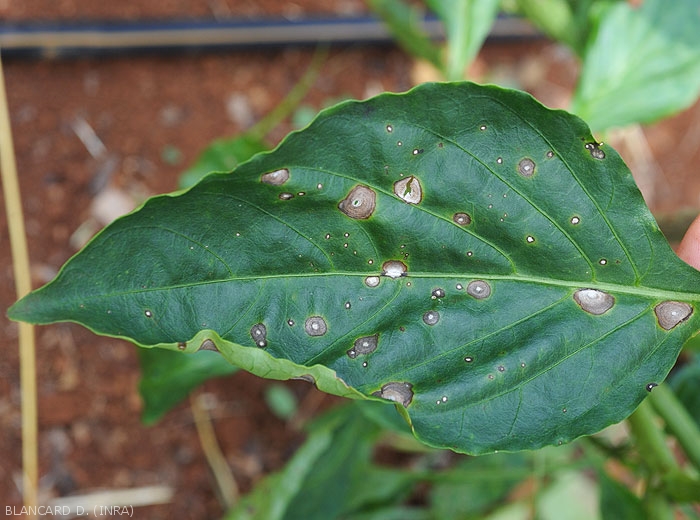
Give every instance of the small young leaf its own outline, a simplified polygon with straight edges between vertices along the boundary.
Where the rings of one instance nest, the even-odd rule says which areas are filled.
[[[646,0],[636,7],[629,2],[614,3],[601,12],[584,56],[583,68],[573,101],[572,110],[584,119],[597,131],[638,122],[649,123],[691,106],[700,93],[700,11],[697,0],[675,0],[671,9],[667,0]]]
[[[614,150],[596,143],[584,121],[565,112],[548,110],[527,94],[491,86],[454,83],[422,85],[403,95],[385,94],[364,102],[347,102],[323,112],[307,129],[289,135],[277,149],[239,166],[232,174],[209,175],[184,195],[154,197],[136,212],[111,224],[64,266],[56,279],[11,307],[10,317],[40,323],[75,320],[102,334],[129,338],[137,344],[175,349],[185,341],[187,350],[218,349],[230,362],[266,378],[304,377],[323,390],[348,397],[393,400],[424,443],[471,453],[525,449],[566,442],[624,419],[670,370],[684,342],[700,328],[700,274],[675,256],[647,209],[626,166]]]

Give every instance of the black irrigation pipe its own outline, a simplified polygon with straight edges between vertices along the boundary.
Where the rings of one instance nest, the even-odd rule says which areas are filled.
[[[98,22],[93,21],[75,22],[24,22],[20,23],[0,22],[0,49],[4,57],[59,58],[90,56],[117,55],[133,53],[173,51],[232,50],[295,45],[378,43],[389,43],[393,41],[382,21],[372,17],[352,17],[345,18],[303,19],[298,20],[264,19],[249,21],[233,20],[220,21],[204,20]],[[528,23],[519,18],[504,16],[498,18],[490,33],[489,38],[498,40],[529,39],[542,37]],[[423,19],[423,30],[432,38],[439,39],[444,37],[441,24],[434,16]]]

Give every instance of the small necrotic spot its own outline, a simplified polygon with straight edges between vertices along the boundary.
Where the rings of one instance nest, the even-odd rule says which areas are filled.
[[[572,217],[570,222],[571,222],[572,225],[576,225],[580,223],[580,217],[576,216],[575,216],[573,217]]]
[[[390,278],[395,279],[399,277],[406,276],[407,266],[403,262],[395,260],[391,260],[386,262],[382,265],[382,275]]]
[[[358,185],[353,188],[343,200],[339,203],[338,208],[346,215],[354,219],[366,219],[370,217],[374,211],[376,206],[376,193],[368,187],[363,185]]]
[[[445,296],[445,291],[441,288],[437,288],[432,291],[431,296],[432,299],[444,298]]]
[[[261,176],[261,182],[272,185],[277,186],[281,185],[288,181],[290,177],[289,170],[285,168],[266,173]]]
[[[421,202],[422,198],[422,188],[419,181],[415,176],[410,176],[396,182],[394,185],[394,193],[405,202],[411,204],[417,204]]]
[[[614,306],[615,300],[613,296],[608,293],[594,289],[580,289],[575,292],[573,296],[577,304],[585,311],[594,315],[602,315]]]
[[[602,265],[606,265],[607,263],[607,259],[603,258],[599,260],[599,264]]]
[[[470,363],[474,361],[474,358],[470,356],[468,356],[464,358],[464,360],[465,362]]]
[[[453,222],[461,226],[465,226],[470,224],[471,222],[471,218],[469,214],[465,213],[455,213],[453,216]]]
[[[599,147],[604,143],[586,143],[585,147],[593,158],[601,160],[605,158],[605,152]]]
[[[499,165],[503,163],[503,159],[500,157],[498,157],[496,161]]]
[[[294,326],[295,322],[293,321],[295,320],[289,319],[288,318],[287,323],[290,326]]]
[[[348,300],[348,302],[345,302],[344,307],[345,309],[349,309],[351,308],[351,304]]]
[[[177,344],[177,348],[182,351],[182,350],[186,350],[187,346],[187,343],[185,342],[178,342]]]
[[[552,158],[554,156],[554,152],[550,150],[550,151],[547,152],[546,155],[547,158]]]
[[[392,133],[393,131],[393,127],[392,125],[388,125],[386,126],[386,130],[388,133]]]
[[[397,144],[397,146],[401,146],[403,145],[402,141],[398,141]]]
[[[266,334],[267,332],[266,326],[262,323],[254,324],[250,330],[250,334],[253,340],[258,347],[263,348],[267,346]]]
[[[293,198],[295,196],[291,193],[285,192],[281,193],[280,193],[278,197],[281,200],[289,200]]]
[[[380,281],[380,277],[376,276],[369,276],[365,278],[364,283],[369,287],[376,287],[379,285]]]
[[[487,127],[486,125],[482,125],[478,128],[482,131],[484,131],[488,128]]]
[[[407,382],[391,382],[382,386],[380,390],[373,393],[373,395],[399,403],[406,407],[411,403],[413,397],[412,384]]]
[[[505,372],[506,368],[502,365],[501,365],[497,367],[497,370],[500,372]]]
[[[456,287],[457,290],[461,290],[463,289],[463,285],[461,283],[457,283],[455,287]]]
[[[423,316],[423,321],[428,325],[432,326],[438,323],[440,319],[440,314],[436,311],[427,311]]]
[[[526,177],[531,177],[535,172],[535,162],[531,159],[526,157],[521,160],[518,165],[518,170],[520,174]]]
[[[670,330],[690,317],[693,312],[693,307],[687,303],[675,301],[666,301],[657,305],[654,310],[659,324],[664,330]]]
[[[423,153],[424,151],[424,149],[414,149],[412,152],[413,155],[417,155]]]
[[[526,238],[526,242],[531,244],[535,242],[535,238],[533,236],[529,235]]]
[[[310,316],[305,322],[305,331],[308,335],[313,336],[320,336],[324,335],[327,331],[327,326],[326,322],[324,318],[320,316]]]
[[[485,281],[481,280],[474,280],[468,284],[467,289],[467,293],[473,297],[477,299],[484,299],[489,297],[491,293],[491,288],[489,284]]]
[[[651,382],[653,383],[648,383],[645,387],[648,392],[651,392],[653,389],[654,388],[658,386],[658,385],[659,384]]]
[[[351,349],[346,352],[348,356],[353,359],[359,355],[366,355],[371,353],[375,351],[377,347],[378,343],[378,334],[375,335],[363,337],[356,339]]]
[[[144,314],[147,318],[152,318],[153,316],[153,315],[152,311],[148,310],[146,310],[145,309]]]
[[[199,348],[199,350],[203,350],[218,351],[218,349],[215,344],[211,339],[207,339],[202,342],[202,343]]]

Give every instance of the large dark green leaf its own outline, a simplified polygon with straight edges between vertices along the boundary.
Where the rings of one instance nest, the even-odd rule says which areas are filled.
[[[465,83],[423,85],[403,95],[386,94],[365,102],[346,102],[324,112],[307,129],[290,135],[273,153],[259,155],[230,174],[210,175],[185,194],[152,198],[140,210],[111,224],[63,268],[55,281],[18,302],[10,311],[11,317],[39,323],[74,320],[102,334],[128,338],[139,344],[191,351],[217,348],[229,361],[260,376],[281,379],[305,376],[326,391],[358,398],[395,400],[423,442],[471,453],[524,449],[566,442],[624,419],[671,369],[683,343],[700,328],[696,306],[700,300],[700,274],[675,257],[647,209],[625,165],[613,149],[596,144],[584,122],[565,112],[548,110],[525,93]]]

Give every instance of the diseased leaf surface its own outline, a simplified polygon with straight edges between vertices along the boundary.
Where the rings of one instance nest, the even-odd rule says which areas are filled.
[[[626,418],[646,395],[648,385],[665,379],[683,343],[697,330],[700,275],[673,254],[647,209],[624,163],[611,148],[595,143],[585,122],[564,112],[548,110],[525,93],[465,83],[423,85],[403,95],[386,94],[365,102],[346,102],[324,112],[307,129],[290,135],[274,152],[257,156],[231,173],[210,175],[184,195],[154,197],[135,213],[113,223],[65,266],[55,281],[15,305],[10,316],[41,323],[62,320],[77,321],[102,334],[126,337],[140,344],[192,350],[217,347],[228,360],[260,376],[280,379],[307,376],[324,390],[348,396],[392,399],[409,418],[418,437],[426,443],[471,453],[525,449],[566,442]]]

